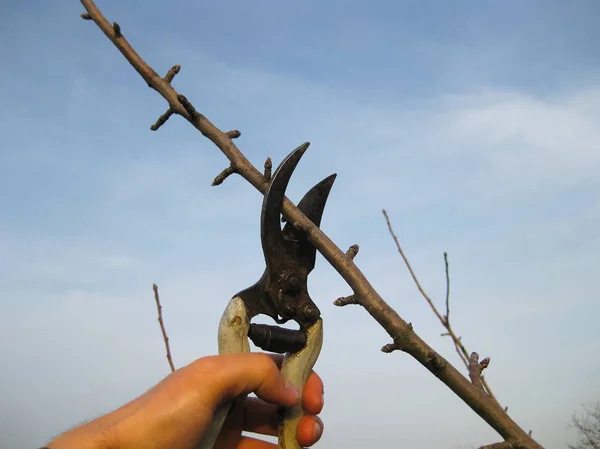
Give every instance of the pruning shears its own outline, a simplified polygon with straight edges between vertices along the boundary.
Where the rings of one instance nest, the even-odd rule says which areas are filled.
[[[257,346],[266,351],[285,354],[281,372],[283,376],[301,391],[320,353],[323,340],[323,325],[319,309],[312,300],[307,289],[307,278],[315,266],[316,249],[308,240],[304,232],[288,221],[281,229],[283,199],[292,174],[309,145],[305,143],[294,150],[286,157],[273,174],[262,204],[261,219],[261,240],[266,266],[264,273],[255,284],[239,292],[231,299],[222,316],[218,331],[218,344],[219,354],[250,352],[248,338]],[[320,223],[326,202],[336,176],[332,174],[311,188],[297,205],[300,211],[318,227]],[[304,413],[301,404],[282,410],[279,429],[278,446],[283,449],[301,449],[296,438],[297,426]],[[215,412],[210,430],[200,445],[198,449],[211,449],[233,404],[229,402],[221,405]],[[292,320],[299,324],[299,330],[288,329],[273,325],[250,323],[251,319],[258,315],[268,315],[279,325]]]

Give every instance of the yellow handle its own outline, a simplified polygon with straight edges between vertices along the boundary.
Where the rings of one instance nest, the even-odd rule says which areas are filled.
[[[307,342],[305,347],[296,353],[286,354],[281,371],[284,377],[302,392],[307,379],[313,368],[320,353],[323,341],[323,324],[321,318],[307,330]],[[304,415],[304,411],[302,405],[302,400],[298,404],[283,411],[283,421],[279,429],[278,446],[282,449],[302,449],[297,440],[297,427],[300,420]]]
[[[219,354],[242,353],[250,352],[249,344],[247,336],[250,323],[250,318],[246,307],[243,301],[238,297],[233,297],[229,303],[223,314],[219,324],[218,337],[218,344]],[[212,449],[219,434],[226,418],[233,404],[233,399],[220,404],[215,411],[212,423],[197,449]]]
[[[250,325],[250,318],[244,302],[238,297],[233,297],[222,316],[219,326],[218,339],[219,354],[241,353],[250,352],[249,344],[247,336]],[[320,353],[323,341],[323,329],[322,320],[320,319],[307,330],[307,342],[305,347],[296,353],[286,354],[281,371],[284,378],[291,382],[299,391],[303,391],[305,383],[313,368]],[[297,426],[304,413],[301,401],[295,406],[284,410],[279,429],[278,447],[282,449],[302,449],[297,440]],[[212,449],[220,432],[224,422],[233,404],[233,399],[223,403],[216,409],[211,426],[196,449]]]

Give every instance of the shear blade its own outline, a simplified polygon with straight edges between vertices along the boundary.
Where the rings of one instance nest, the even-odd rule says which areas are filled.
[[[316,256],[316,248],[307,239],[305,235],[291,224],[287,222],[282,232],[280,221],[282,210],[283,199],[292,174],[301,158],[310,144],[306,143],[297,148],[288,155],[275,171],[270,185],[265,195],[261,217],[261,238],[264,256],[268,267],[276,265],[285,252],[287,256],[292,256],[294,264],[305,269],[308,275],[315,266]],[[337,175],[332,174],[311,188],[298,204],[299,210],[319,228],[329,194]],[[291,242],[295,245],[285,245],[285,241]],[[292,254],[287,253],[291,250]]]
[[[298,204],[299,210],[319,228],[326,203],[330,192],[337,175],[332,174],[314,186],[309,190]],[[282,232],[285,238],[289,238],[294,239],[298,243],[295,257],[298,264],[307,270],[307,274],[311,272],[315,265],[316,257],[316,248],[309,242],[304,234],[295,228],[290,223],[286,223]]]
[[[310,143],[306,142],[291,152],[282,162],[278,167],[272,177],[271,182],[264,197],[261,215],[261,240],[266,261],[268,267],[271,261],[270,255],[279,251],[283,246],[283,238],[281,228],[280,220],[282,205],[286,189],[292,174],[302,156],[308,148]]]

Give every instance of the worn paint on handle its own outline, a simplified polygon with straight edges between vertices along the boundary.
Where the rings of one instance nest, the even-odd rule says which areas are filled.
[[[223,314],[219,324],[218,335],[218,344],[219,354],[244,353],[250,352],[249,344],[247,336],[250,324],[250,320],[247,309],[243,301],[238,297],[233,297],[229,303]],[[233,400],[222,403],[215,411],[213,421],[210,427],[197,449],[212,449],[219,434],[226,418],[233,404]]]
[[[292,383],[299,391],[303,391],[305,383],[313,368],[320,353],[323,341],[323,324],[321,319],[320,319],[307,330],[307,342],[305,347],[296,353],[286,354],[281,371],[284,377]],[[297,440],[297,427],[299,422],[304,415],[304,411],[302,405],[302,400],[297,405],[283,410],[283,422],[279,429],[278,447],[282,449],[302,449]]]

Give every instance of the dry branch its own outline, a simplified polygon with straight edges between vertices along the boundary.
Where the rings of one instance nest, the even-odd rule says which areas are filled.
[[[344,279],[352,289],[360,305],[382,326],[392,339],[396,348],[409,354],[441,380],[505,439],[519,441],[521,447],[532,448],[542,448],[526,434],[502,409],[490,396],[477,388],[456,369],[426,344],[398,314],[378,294],[352,260],[340,249],[291,202],[286,197],[283,202],[283,214],[288,221],[296,224],[305,231],[309,240]],[[236,168],[238,173],[264,195],[268,186],[265,176],[251,164],[233,142],[230,136],[222,131],[195,109],[189,101],[162,78],[139,56],[123,36],[120,29],[118,34],[109,21],[105,18],[92,0],[81,0],[86,12],[152,89],[159,93],[168,103],[171,110],[185,119],[216,145]]]
[[[166,349],[166,355],[171,371],[174,372],[175,370],[170,349],[169,341],[164,324],[162,313],[162,304],[161,306],[158,290],[158,286],[155,284],[153,284],[154,295],[158,313],[158,322],[159,322]]]

